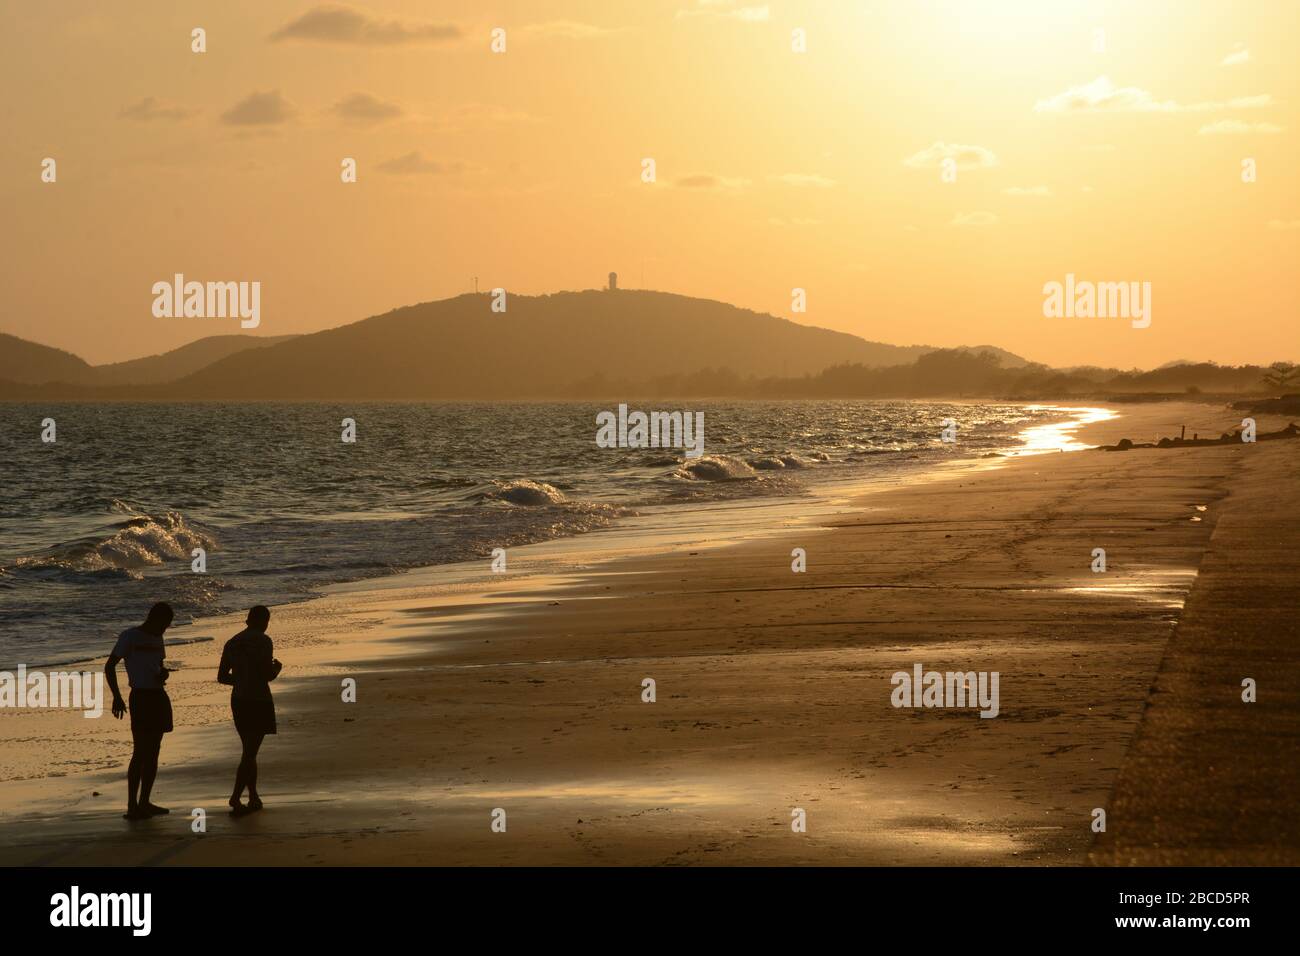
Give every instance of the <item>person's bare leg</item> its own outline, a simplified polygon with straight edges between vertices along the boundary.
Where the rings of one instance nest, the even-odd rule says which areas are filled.
[[[236,770],[234,787],[228,804],[233,808],[242,807],[241,798],[246,785],[245,781],[246,751],[241,749],[241,757]]]
[[[128,766],[127,780],[128,784],[128,802],[127,811],[124,816],[128,819],[133,819],[137,817],[139,804],[137,797],[140,788],[142,759],[141,754],[142,741],[137,738],[134,742],[132,756]]]
[[[158,806],[150,802],[151,791],[157,775],[162,734],[160,733],[151,736],[147,742],[144,757],[144,761],[140,769],[140,791],[138,803],[139,811],[148,815],[155,815],[166,814],[170,812],[168,808]]]
[[[260,810],[264,805],[257,792],[257,765],[256,761],[257,755],[264,738],[264,734],[258,733],[250,736],[246,743],[246,749],[248,765],[245,773],[245,777],[249,793],[249,799],[248,806],[250,810]]]
[[[255,796],[255,791],[250,784],[250,769],[253,765],[252,755],[256,752],[253,742],[254,736],[241,733],[241,757],[236,772],[235,785],[229,803],[232,809],[232,815],[241,816],[253,811],[252,799],[247,806],[240,802],[244,790],[247,786],[250,791],[250,797]]]

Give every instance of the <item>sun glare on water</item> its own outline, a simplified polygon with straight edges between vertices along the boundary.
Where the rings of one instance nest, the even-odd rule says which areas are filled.
[[[1018,455],[1039,454],[1060,451],[1078,451],[1096,447],[1077,440],[1076,434],[1083,426],[1116,418],[1118,413],[1106,408],[1063,408],[1056,406],[1031,406],[1031,410],[1058,410],[1073,412],[1075,416],[1071,421],[1032,426],[1021,431],[1019,435],[1025,446],[1017,451]]]

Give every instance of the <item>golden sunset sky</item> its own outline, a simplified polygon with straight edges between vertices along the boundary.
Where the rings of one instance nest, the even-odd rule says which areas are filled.
[[[155,319],[151,286],[181,271],[188,279],[262,282],[262,335],[309,332],[481,286],[526,294],[596,287],[615,269],[622,285],[707,297],[895,344],[993,344],[1053,365],[1153,366],[1177,358],[1238,363],[1300,358],[1299,3],[1289,0],[949,0],[635,0],[374,0],[348,6],[291,0],[4,2],[0,9],[0,73],[6,90],[0,172],[6,253],[0,259],[0,329],[105,363],[161,351],[209,334],[240,332],[238,320]],[[1070,273],[1082,280],[1152,282],[1152,323],[1043,317],[1043,286]],[[808,313],[791,314],[791,288],[807,289]],[[358,161],[358,183],[339,181],[344,157]],[[956,182],[941,181],[942,157],[958,160]],[[191,52],[192,28],[206,29],[206,53]],[[44,158],[57,160],[57,182],[40,181]],[[642,159],[656,160],[657,182],[641,182]],[[506,53],[490,50],[494,27],[506,29]],[[1244,158],[1255,159],[1258,181],[1242,183]],[[806,30],[807,52],[792,51],[794,29]]]

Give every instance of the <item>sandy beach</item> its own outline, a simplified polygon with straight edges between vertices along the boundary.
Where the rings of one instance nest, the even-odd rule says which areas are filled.
[[[275,609],[269,632],[286,670],[275,686],[281,730],[261,751],[264,812],[234,821],[224,807],[238,753],[225,690],[213,680],[221,644],[243,625],[234,614],[171,629],[168,638],[212,638],[169,649],[177,730],[165,738],[155,799],[173,813],[134,825],[121,820],[130,737],[126,722],[56,711],[0,711],[0,862],[8,865],[545,864],[1041,865],[1300,861],[1300,834],[1278,801],[1293,791],[1300,715],[1296,634],[1296,541],[1297,442],[1282,441],[1195,449],[1057,452],[950,466],[870,488],[751,535],[729,535],[725,513],[711,526],[637,539],[620,553],[603,534],[511,552],[509,573],[442,567],[333,589],[322,598]],[[990,720],[971,709],[894,708],[890,675],[914,668],[1000,673],[1000,713]],[[1236,427],[1242,416],[1219,406],[1166,403],[1115,406],[1119,416],[1084,426],[1075,439],[1089,444]],[[1192,805],[1195,831],[1169,825],[1169,809]],[[1241,703],[1242,677],[1259,680],[1259,702]],[[792,572],[792,549],[806,550],[807,572]],[[1106,573],[1091,571],[1093,549],[1106,549]],[[1107,810],[1107,833],[1093,833],[1094,809]],[[356,680],[356,703],[342,702],[343,679]],[[192,830],[192,809],[206,811],[206,832]],[[806,833],[791,830],[794,810],[806,815]],[[496,809],[505,810],[505,833],[491,829]],[[654,680],[655,702],[642,701],[645,679]],[[1287,424],[1261,415],[1261,432]]]

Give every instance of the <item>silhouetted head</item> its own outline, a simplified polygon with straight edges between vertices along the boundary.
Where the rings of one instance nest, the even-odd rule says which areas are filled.
[[[250,629],[260,632],[264,632],[269,624],[270,612],[268,608],[264,606],[259,605],[251,608],[247,615],[246,622]]]
[[[169,627],[173,620],[174,614],[172,607],[167,602],[158,602],[151,607],[141,629],[160,635]]]

